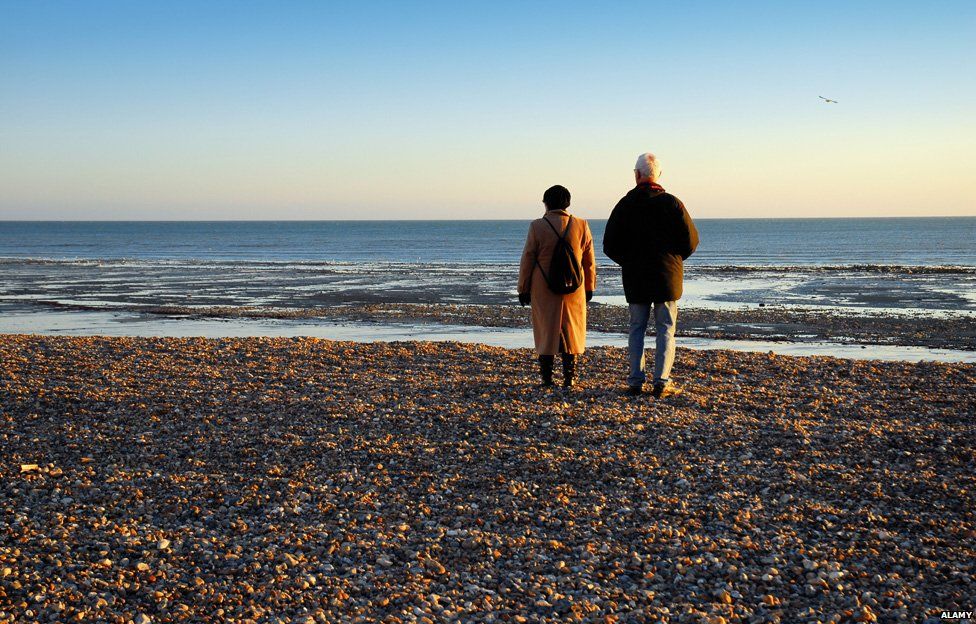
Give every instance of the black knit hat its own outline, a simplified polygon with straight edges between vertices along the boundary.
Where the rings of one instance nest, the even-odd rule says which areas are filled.
[[[543,202],[548,210],[562,210],[569,207],[571,196],[569,190],[560,185],[555,185],[546,190],[543,196]]]

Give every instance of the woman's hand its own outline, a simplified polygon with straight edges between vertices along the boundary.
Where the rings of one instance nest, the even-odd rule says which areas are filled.
[[[519,303],[523,306],[530,305],[531,303],[531,293],[528,292],[524,293],[519,293],[518,296]]]

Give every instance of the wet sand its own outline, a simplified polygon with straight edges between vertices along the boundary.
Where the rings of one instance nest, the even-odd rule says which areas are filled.
[[[967,315],[914,317],[890,314],[843,314],[836,311],[801,310],[782,307],[756,307],[742,310],[679,308],[678,336],[731,340],[774,340],[792,342],[832,342],[867,345],[893,345],[976,351],[976,317]],[[438,323],[484,327],[531,327],[529,308],[512,305],[480,305],[401,303],[376,303],[307,308],[220,306],[148,306],[137,309],[141,313],[167,317],[275,319],[328,319],[342,321],[381,323]],[[627,333],[628,312],[624,306],[589,304],[587,328],[592,332]],[[54,309],[101,310],[82,306],[50,306]]]
[[[0,621],[470,622],[916,622],[945,610],[971,610],[976,592],[976,514],[972,505],[976,476],[976,365],[874,362],[679,349],[676,371],[686,393],[663,402],[617,395],[625,359],[622,349],[594,348],[584,356],[581,387],[572,392],[536,390],[531,352],[473,345],[420,343],[362,344],[305,339],[128,339],[3,336],[0,345],[0,426],[4,455],[0,475]]]

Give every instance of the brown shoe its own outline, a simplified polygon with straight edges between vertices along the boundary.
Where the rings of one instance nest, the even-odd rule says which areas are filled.
[[[642,386],[629,386],[622,392],[626,396],[633,397],[640,396],[643,392]]]
[[[652,395],[657,399],[661,399],[680,394],[684,391],[672,382],[669,381],[665,383],[658,382],[654,384]]]

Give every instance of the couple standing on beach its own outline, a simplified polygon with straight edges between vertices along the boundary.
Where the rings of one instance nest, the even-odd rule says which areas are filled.
[[[681,201],[664,190],[658,183],[661,171],[657,158],[651,152],[639,155],[634,171],[636,186],[617,203],[607,222],[603,243],[603,252],[621,267],[623,284],[630,315],[628,348],[630,364],[626,393],[633,396],[641,394],[646,380],[644,349],[645,334],[653,310],[656,339],[652,395],[661,399],[680,391],[669,377],[674,359],[677,301],[682,295],[683,263],[698,246],[698,233],[690,216]],[[563,369],[563,387],[574,386],[578,356],[584,352],[586,333],[586,304],[591,300],[596,284],[596,268],[592,237],[587,221],[569,214],[570,192],[558,185],[547,190],[542,198],[547,212],[531,224],[521,260],[518,284],[519,302],[531,306],[532,324],[543,386],[552,386],[555,355],[561,354]]]

